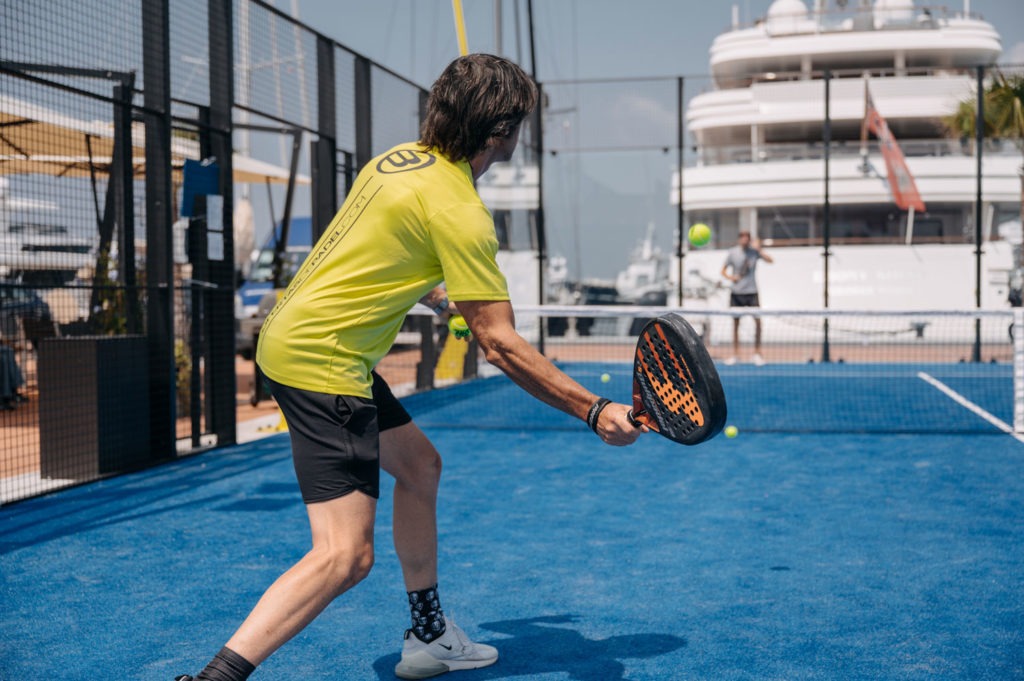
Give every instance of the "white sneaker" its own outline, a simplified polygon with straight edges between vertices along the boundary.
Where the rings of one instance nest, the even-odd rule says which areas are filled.
[[[723,364],[730,366],[735,365],[738,359],[734,356],[727,358],[723,360]]]
[[[757,366],[762,366],[766,363],[763,358],[759,353],[755,353],[752,357],[752,363]]]
[[[406,629],[401,658],[395,669],[396,676],[403,679],[424,679],[452,671],[474,669],[489,666],[498,660],[498,650],[491,646],[470,641],[466,634],[449,618],[445,618],[446,630],[444,635],[428,644],[421,641],[410,631]]]

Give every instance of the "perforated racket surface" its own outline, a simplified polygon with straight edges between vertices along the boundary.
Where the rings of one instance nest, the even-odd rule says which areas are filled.
[[[716,368],[700,337],[682,317],[675,313],[649,321],[639,335],[634,362],[633,409],[629,414],[635,423],[641,423],[671,440],[687,445],[696,445],[717,435],[724,427],[727,416],[726,400]]]

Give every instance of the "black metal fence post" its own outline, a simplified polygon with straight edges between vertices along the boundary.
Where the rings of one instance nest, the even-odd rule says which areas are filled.
[[[355,124],[355,170],[356,174],[373,157],[372,138],[372,89],[371,62],[363,57],[356,57],[354,62],[355,108],[354,114]]]
[[[173,253],[171,167],[171,105],[169,0],[142,0],[144,110],[146,175],[145,179],[147,302],[146,333],[149,349],[150,399],[150,451],[153,459],[171,458],[175,452],[175,423],[176,419],[173,302]]]
[[[328,39],[321,36],[317,38],[317,67],[318,139],[312,143],[312,179],[313,185],[312,226],[312,243],[316,243],[338,209],[336,160],[337,152],[337,127],[334,46]]]
[[[678,298],[678,306],[683,308],[684,298],[684,261],[686,253],[686,234],[683,181],[685,158],[685,134],[684,89],[685,81],[684,77],[679,77],[677,81],[677,159],[678,173],[677,216]]]
[[[975,118],[976,152],[976,185],[974,227],[975,255],[975,286],[976,306],[979,310],[982,306],[982,229],[983,201],[982,187],[983,173],[982,169],[984,138],[984,83],[985,67],[978,65],[976,69],[976,91],[977,109]],[[980,318],[975,318],[975,336],[971,354],[972,362],[981,362],[981,322]]]
[[[229,0],[208,0],[209,27],[208,34],[210,57],[209,88],[209,131],[210,153],[216,159],[220,172],[219,191],[222,198],[221,211],[213,226],[208,222],[208,229],[218,224],[223,231],[211,234],[220,244],[211,251],[215,256],[208,259],[208,279],[211,286],[200,293],[205,303],[207,339],[206,345],[208,388],[206,412],[210,420],[206,428],[216,435],[218,447],[236,442],[236,392],[234,316],[235,268],[233,226],[234,201],[233,135],[234,79],[233,1]]]
[[[829,309],[829,288],[830,238],[831,225],[830,216],[830,155],[831,133],[830,90],[831,73],[830,69],[825,69],[823,76],[824,88],[824,107],[825,111],[823,132],[824,154],[824,190],[823,213],[823,256],[824,260],[823,269],[823,304],[825,309]],[[826,315],[823,321],[823,331],[822,362],[830,362],[830,340],[829,319]]]

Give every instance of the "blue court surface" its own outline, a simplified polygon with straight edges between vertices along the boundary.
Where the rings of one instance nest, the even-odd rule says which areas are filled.
[[[741,395],[750,368],[722,372],[739,436],[685,449],[653,434],[629,449],[604,446],[583,426],[541,405],[529,407],[505,379],[491,379],[407,401],[446,459],[439,506],[442,602],[446,610],[471,636],[499,647],[500,661],[488,669],[455,673],[455,679],[579,680],[752,679],[1024,679],[1024,444],[987,423],[970,433],[918,424],[901,432],[774,432],[744,425],[759,405]],[[308,549],[308,526],[293,478],[287,434],[282,434],[0,509],[0,679],[168,679],[199,670],[229,637],[264,589]],[[409,613],[390,534],[390,481],[386,476],[378,511],[377,564],[368,579],[332,604],[318,620],[258,669],[252,679],[392,679]],[[1004,402],[983,393],[998,377],[974,385],[967,369],[948,368],[942,379],[1004,421]],[[520,410],[551,422],[500,425],[491,412]],[[613,396],[624,393],[627,372],[618,371],[606,385],[582,371],[580,377]],[[463,408],[477,424],[438,425]],[[948,419],[980,418],[952,400]]]

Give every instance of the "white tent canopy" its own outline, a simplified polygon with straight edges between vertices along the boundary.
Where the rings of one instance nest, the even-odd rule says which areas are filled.
[[[112,164],[114,132],[113,123],[105,121],[87,121],[71,117],[50,109],[0,93],[0,175],[27,174],[44,174],[65,177],[88,177],[92,173],[107,174]],[[288,184],[289,169],[234,152],[232,160],[234,182]],[[175,135],[171,139],[172,167],[179,172],[186,159],[200,159],[198,140]],[[131,128],[133,169],[136,176],[143,175],[145,170],[145,132],[143,124],[135,122]],[[296,173],[295,184],[310,185],[310,177]]]

